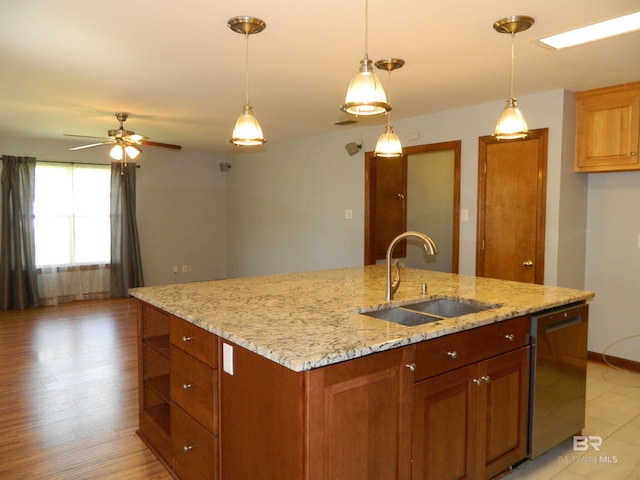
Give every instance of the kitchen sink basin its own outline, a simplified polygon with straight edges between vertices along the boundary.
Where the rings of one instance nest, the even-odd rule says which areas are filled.
[[[364,313],[365,315],[385,320],[390,322],[408,326],[416,326],[441,320],[441,317],[432,316],[421,312],[408,310],[400,307],[395,307],[382,310],[373,311]]]
[[[450,318],[475,313],[496,307],[496,305],[492,305],[480,304],[476,302],[467,302],[445,299],[435,299],[404,306],[405,309],[431,314],[439,317]]]
[[[372,311],[360,311],[359,313],[372,317],[407,326],[415,326],[443,320],[443,319],[457,317],[498,307],[500,305],[484,304],[472,301],[444,299],[433,299],[412,304]]]

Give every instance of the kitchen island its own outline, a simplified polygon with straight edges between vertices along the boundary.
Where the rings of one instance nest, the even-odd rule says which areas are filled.
[[[477,302],[491,308],[410,328],[363,314],[390,306],[384,301],[386,270],[382,265],[322,271],[223,280],[132,289],[130,293],[140,301],[140,435],[180,478],[349,479],[437,478],[451,465],[471,478],[489,478],[525,457],[529,356],[529,322],[530,314],[592,299],[592,292],[402,268],[402,282],[391,305],[396,306],[437,298]],[[506,424],[497,423],[490,413],[500,404],[511,416]],[[191,375],[200,375],[203,380],[191,381]]]

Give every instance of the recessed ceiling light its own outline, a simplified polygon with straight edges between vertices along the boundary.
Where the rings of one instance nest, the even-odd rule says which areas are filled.
[[[537,40],[541,43],[554,49],[560,49],[570,47],[603,39],[635,31],[640,30],[640,12],[634,13],[615,18],[550,36]]]

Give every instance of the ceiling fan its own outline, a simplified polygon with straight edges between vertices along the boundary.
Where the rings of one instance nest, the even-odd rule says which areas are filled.
[[[116,113],[115,115],[120,123],[118,129],[108,130],[108,138],[82,135],[64,134],[67,136],[102,139],[102,142],[70,148],[71,151],[79,150],[104,145],[114,145],[110,153],[111,158],[115,160],[124,160],[126,163],[126,158],[133,159],[138,156],[142,151],[137,146],[148,146],[179,150],[183,149],[180,145],[176,145],[151,141],[147,137],[125,129],[124,124],[128,117],[128,113]]]

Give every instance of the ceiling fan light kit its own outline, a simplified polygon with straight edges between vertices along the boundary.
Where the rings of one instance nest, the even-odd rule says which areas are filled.
[[[115,114],[120,124],[118,129],[108,130],[108,138],[104,138],[102,142],[70,148],[73,151],[85,149],[103,145],[113,145],[109,154],[112,159],[121,162],[123,173],[128,159],[136,159],[143,151],[138,146],[143,145],[177,150],[181,150],[182,146],[178,145],[149,141],[147,137],[124,128],[124,123],[128,118],[128,114],[120,112]],[[100,137],[88,137],[84,135],[80,135],[64,134],[67,136],[90,138],[102,138]]]
[[[266,23],[262,20],[254,17],[246,16],[237,16],[228,20],[227,25],[233,31],[244,35],[246,40],[246,71],[245,94],[245,103],[241,114],[238,118],[229,142],[238,146],[259,146],[266,142],[261,128],[258,121],[253,114],[252,108],[249,102],[249,52],[248,41],[249,35],[260,33],[266,28]]]
[[[514,42],[515,34],[528,29],[534,24],[534,18],[527,16],[511,16],[500,19],[493,23],[493,28],[499,33],[511,35],[511,54],[510,85],[509,98],[507,99],[505,107],[497,122],[493,135],[498,139],[521,139],[526,137],[528,133],[528,125],[522,113],[518,107],[516,98],[513,93],[514,61]]]
[[[120,161],[126,158],[134,160],[138,157],[142,150],[138,148],[133,145],[125,145],[119,141],[110,151],[110,157],[115,160]]]

